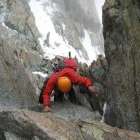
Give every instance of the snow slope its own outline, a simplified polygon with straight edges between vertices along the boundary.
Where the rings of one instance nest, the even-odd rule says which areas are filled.
[[[74,46],[70,45],[69,41],[63,36],[57,32],[53,21],[52,19],[55,15],[58,9],[57,8],[55,3],[53,3],[49,0],[30,0],[29,4],[32,12],[34,15],[37,27],[41,35],[39,39],[41,46],[44,52],[44,57],[47,57],[51,59],[55,57],[56,55],[67,56],[68,56],[68,52],[70,51],[72,55],[72,57],[76,57],[80,62],[85,62],[88,64],[89,64],[94,60],[96,59],[98,54],[100,54],[100,53],[97,48],[99,47],[97,46],[93,46],[92,41],[91,43],[90,31],[86,30],[88,29],[83,28],[84,34],[83,36],[79,36],[79,40],[80,40],[84,50],[86,51],[87,57],[84,56],[82,51],[76,49]],[[66,24],[62,23],[63,30],[65,30],[65,25]]]

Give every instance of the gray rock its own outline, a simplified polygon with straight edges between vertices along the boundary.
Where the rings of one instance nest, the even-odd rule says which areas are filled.
[[[140,54],[140,21],[139,23],[140,17],[140,13],[139,0],[126,0],[122,1],[116,0],[117,1],[107,0],[104,7],[103,21],[104,27],[105,49],[106,56],[109,64],[109,70],[107,76],[107,81],[110,81],[110,86],[106,90],[108,101],[108,112],[106,112],[106,122],[114,126],[117,126],[122,128],[126,128],[137,131],[140,131],[140,74],[140,60],[139,62]]]
[[[4,111],[0,111],[0,129],[4,131],[7,139],[5,140],[58,140],[131,140],[139,140],[140,138],[140,134],[138,133],[133,132],[119,129],[118,128],[114,128],[104,124],[97,121],[81,121],[83,120],[73,122],[64,120],[57,117],[52,113],[38,113],[30,111],[22,110],[2,110]]]
[[[101,117],[98,111],[96,113],[96,111],[94,112],[87,108],[83,106],[78,105],[70,103],[69,101],[66,101],[62,103],[56,103],[52,106],[52,110],[53,114],[54,114],[59,117],[66,120],[70,121],[83,120],[87,121],[98,120],[98,121],[101,120]]]
[[[34,83],[33,82],[32,73],[31,73],[39,64],[41,60],[40,56],[39,55],[41,54],[40,47],[37,40],[39,34],[34,22],[34,19],[31,12],[29,7],[26,1],[10,0],[9,1],[3,0],[4,1],[0,1],[1,12],[0,13],[1,20],[0,21],[0,30],[1,34],[0,35],[0,105],[14,106],[19,107],[28,107],[37,104],[36,88]]]
[[[5,139],[8,140],[27,140],[21,137],[17,136],[16,135],[9,132],[5,132],[4,135],[5,133]]]

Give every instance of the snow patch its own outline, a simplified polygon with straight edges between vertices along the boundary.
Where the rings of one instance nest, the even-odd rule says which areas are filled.
[[[105,0],[95,0],[95,3],[98,15],[99,15],[100,22],[102,23],[102,9],[103,5],[105,2]]]
[[[97,48],[99,47],[97,46],[93,46],[91,40],[89,32],[85,29],[84,30],[84,37],[80,38],[81,42],[85,49],[88,55],[88,60],[89,58],[88,64],[92,62],[92,61],[97,59],[97,55],[101,53],[99,52],[98,52]]]
[[[3,22],[0,24],[8,30],[13,31],[16,33],[19,33],[15,30],[10,28]]]
[[[5,17],[6,16],[1,14],[0,19],[0,23],[4,22],[5,18]]]
[[[36,72],[32,72],[32,74],[41,76],[41,77],[45,78],[49,75],[39,71],[34,71]]]
[[[2,22],[2,26],[6,28],[6,29],[10,29],[11,30],[8,26],[6,26],[4,22]]]
[[[66,28],[65,24],[62,24],[62,25],[63,30],[67,29]]]
[[[106,121],[105,120],[104,116],[107,108],[107,102],[105,102],[103,108],[103,115],[101,121],[102,122]]]

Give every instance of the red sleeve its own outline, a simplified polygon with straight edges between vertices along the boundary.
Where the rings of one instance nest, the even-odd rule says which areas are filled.
[[[46,106],[50,106],[50,95],[52,92],[52,91],[54,88],[56,84],[57,80],[57,73],[53,73],[50,77],[45,88],[45,89],[43,93],[43,105]]]
[[[76,83],[84,85],[86,87],[92,86],[92,81],[86,77],[83,77],[77,74],[76,77],[77,80],[75,81]]]
[[[68,76],[72,82],[73,84],[77,84],[84,85],[86,87],[88,87],[92,85],[92,81],[86,77],[81,76],[76,72],[72,69],[65,69],[64,74],[65,72],[67,77]],[[63,76],[63,71],[62,74]]]

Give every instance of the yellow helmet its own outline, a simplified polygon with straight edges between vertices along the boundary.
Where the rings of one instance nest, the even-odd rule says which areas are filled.
[[[63,92],[64,93],[68,93],[71,89],[71,85],[72,87],[71,81],[68,77],[64,76],[63,77],[59,77],[58,80],[57,85],[59,90]]]

